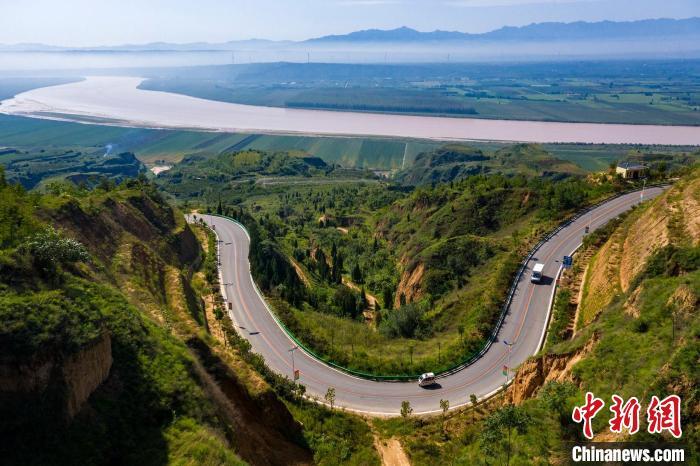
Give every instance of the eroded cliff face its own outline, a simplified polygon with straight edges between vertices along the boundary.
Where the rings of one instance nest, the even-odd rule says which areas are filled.
[[[403,295],[406,303],[408,303],[419,300],[423,295],[421,284],[425,271],[425,265],[422,263],[418,263],[411,271],[405,271],[402,275],[395,294],[394,303],[394,308],[397,309],[401,306],[401,296]]]
[[[66,394],[66,413],[70,419],[77,414],[93,392],[106,380],[109,375],[112,363],[111,337],[105,332],[92,344],[75,354],[68,357],[62,364],[63,379],[67,389]]]
[[[531,358],[520,366],[506,395],[509,400],[516,405],[521,404],[524,400],[534,397],[543,385],[550,381],[578,383],[572,375],[572,368],[592,351],[597,341],[598,336],[594,335],[585,346],[574,352],[566,354],[546,354]]]
[[[303,427],[293,417],[283,402],[269,388],[253,397],[235,371],[201,339],[194,337],[187,340],[187,345],[197,357],[196,372],[202,383],[204,390],[217,407],[220,418],[234,431],[232,441],[239,455],[251,464],[264,466],[281,465],[304,465],[313,463],[308,451],[299,445],[303,443]]]
[[[28,360],[22,360],[16,357],[5,357],[0,360],[0,392],[7,397],[41,397],[51,388],[61,388],[58,398],[61,410],[67,419],[71,419],[78,413],[90,396],[108,378],[112,364],[111,338],[105,331],[99,338],[72,354],[67,356],[59,353],[39,354]]]

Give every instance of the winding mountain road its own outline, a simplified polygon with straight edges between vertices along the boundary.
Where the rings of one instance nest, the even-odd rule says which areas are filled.
[[[639,191],[610,200],[568,224],[539,247],[527,265],[527,269],[518,282],[515,293],[496,340],[480,359],[460,371],[438,378],[439,388],[427,389],[419,387],[416,382],[384,382],[361,379],[328,366],[300,349],[294,352],[294,367],[300,371],[300,382],[306,386],[307,394],[322,399],[329,386],[336,389],[335,404],[357,412],[375,415],[398,415],[403,400],[408,400],[416,414],[440,412],[439,399],[448,399],[452,408],[467,404],[471,393],[483,398],[497,391],[506,381],[501,368],[508,363],[508,348],[502,341],[512,342],[509,367],[516,367],[541,348],[547,325],[550,305],[563,256],[572,254],[581,243],[586,226],[590,225],[593,230],[628,210],[642,199]],[[221,276],[223,281],[222,290],[227,301],[233,304],[229,313],[237,329],[252,345],[253,350],[263,356],[269,367],[281,374],[292,377],[292,355],[289,350],[296,345],[276,322],[253,282],[248,259],[249,239],[246,232],[239,224],[221,217],[206,215],[196,215],[214,228],[220,241]],[[531,284],[529,271],[536,262],[543,262],[545,279],[542,284]],[[656,187],[644,190],[644,200],[658,196],[664,189]]]

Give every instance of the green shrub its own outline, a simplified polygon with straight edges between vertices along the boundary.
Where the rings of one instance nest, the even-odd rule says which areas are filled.
[[[396,310],[387,313],[380,325],[380,331],[389,338],[396,338],[401,337],[405,338],[424,337],[428,336],[430,332],[430,325],[423,318],[425,311],[420,305],[412,303],[402,306]]]
[[[70,264],[80,261],[85,262],[89,260],[89,254],[83,245],[75,239],[63,237],[53,227],[49,226],[27,239],[27,241],[21,245],[20,249],[28,252],[31,256],[37,268],[45,273],[54,272],[58,266]]]

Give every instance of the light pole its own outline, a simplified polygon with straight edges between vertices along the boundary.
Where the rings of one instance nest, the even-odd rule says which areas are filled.
[[[508,362],[507,367],[505,371],[506,383],[507,384],[509,380],[509,376],[511,357],[511,350],[515,343],[515,342],[510,343],[504,339],[503,343],[508,347],[508,354],[507,352],[508,358]]]

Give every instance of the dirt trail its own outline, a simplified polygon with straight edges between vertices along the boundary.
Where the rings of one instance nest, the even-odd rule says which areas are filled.
[[[386,440],[382,440],[375,436],[375,446],[381,458],[382,466],[412,466],[398,439],[394,438]]]
[[[306,275],[301,267],[293,258],[289,257],[288,259],[294,268],[298,276],[307,287],[311,286],[310,285],[310,281]]]
[[[371,309],[376,309],[377,298],[369,293],[365,289],[365,296],[366,294],[368,304]],[[342,279],[342,283],[348,287],[356,291],[361,291],[360,287],[352,281],[344,277]]]

